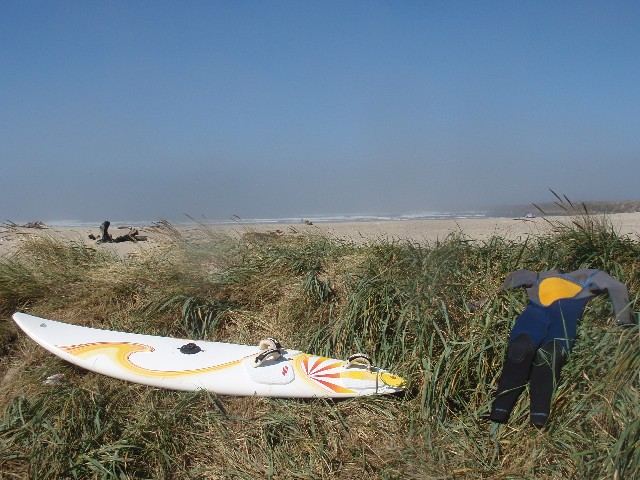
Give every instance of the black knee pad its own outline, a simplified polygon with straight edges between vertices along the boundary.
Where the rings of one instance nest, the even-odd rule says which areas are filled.
[[[534,365],[547,365],[555,371],[560,369],[566,362],[568,351],[565,343],[559,339],[545,344],[538,349],[535,356]]]
[[[509,343],[507,354],[508,360],[515,363],[521,363],[530,360],[535,350],[533,342],[528,334],[520,334]]]

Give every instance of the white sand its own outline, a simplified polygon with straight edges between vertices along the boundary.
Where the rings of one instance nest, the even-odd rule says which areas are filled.
[[[431,220],[379,221],[320,223],[312,225],[296,224],[253,224],[215,225],[209,227],[211,231],[236,235],[240,235],[252,232],[315,233],[325,234],[338,238],[344,238],[359,242],[364,242],[378,239],[397,240],[408,240],[422,243],[445,239],[451,232],[461,232],[473,240],[481,240],[497,235],[516,240],[547,232],[550,227],[548,221],[571,221],[570,217],[547,217],[548,222],[542,218],[527,220],[500,218],[443,219]],[[0,255],[5,255],[15,250],[22,240],[31,236],[46,236],[82,242],[100,248],[112,250],[122,256],[132,255],[165,241],[166,237],[151,228],[137,227],[140,234],[148,236],[149,241],[136,243],[128,242],[113,244],[98,244],[88,238],[89,234],[99,235],[99,225],[94,228],[80,227],[58,227],[43,229],[0,229]],[[607,217],[619,233],[640,239],[640,212],[607,215]],[[201,227],[180,227],[181,231],[188,235],[201,235]],[[127,230],[117,229],[115,224],[109,231],[114,236],[125,234]]]

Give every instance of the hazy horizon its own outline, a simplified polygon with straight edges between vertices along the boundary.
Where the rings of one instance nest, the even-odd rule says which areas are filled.
[[[144,225],[167,220],[175,224],[190,224],[199,223],[208,224],[301,223],[305,221],[324,222],[407,220],[506,217],[523,216],[530,213],[536,216],[555,215],[571,212],[570,205],[566,200],[561,201],[564,207],[558,206],[559,202],[549,193],[550,198],[537,202],[495,205],[473,209],[392,211],[372,212],[334,212],[312,213],[307,212],[276,216],[242,216],[235,214],[224,217],[211,217],[204,215],[192,215],[187,212],[172,217],[160,216],[138,217],[127,217],[99,216],[78,218],[64,217],[24,217],[0,219],[0,223],[7,222],[19,225],[39,221],[48,226],[97,226],[106,219],[115,225]],[[595,200],[579,200],[569,198],[575,211],[581,212],[585,202],[587,210],[593,210],[594,205],[602,204],[596,213],[604,213],[607,205],[614,206],[631,202],[633,210],[619,210],[614,208],[609,213],[636,211],[640,206],[640,200],[603,201]]]
[[[640,62],[636,59],[640,38],[640,4],[633,2],[490,2],[479,4],[448,2],[192,2],[7,2],[0,4],[0,213],[2,220],[182,220],[187,214],[211,219],[296,217],[326,215],[373,215],[486,210],[501,205],[522,205],[553,200],[548,187],[575,200],[636,200],[640,163]]]

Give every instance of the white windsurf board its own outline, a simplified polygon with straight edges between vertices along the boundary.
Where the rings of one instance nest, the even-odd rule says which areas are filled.
[[[13,315],[14,321],[31,339],[56,356],[85,369],[122,380],[168,389],[190,391],[202,389],[224,395],[302,398],[321,397],[335,398],[394,393],[403,390],[405,382],[402,378],[381,369],[347,361],[308,354],[295,350],[282,349],[278,358],[269,358],[258,365],[255,358],[265,351],[256,346],[194,340],[189,340],[97,329],[55,321],[18,312]]]

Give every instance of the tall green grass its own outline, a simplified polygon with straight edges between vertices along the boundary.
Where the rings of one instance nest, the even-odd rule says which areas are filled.
[[[522,292],[498,292],[505,275],[516,268],[569,270],[581,267],[604,268],[628,285],[635,303],[640,286],[640,242],[617,234],[606,221],[586,216],[572,224],[557,224],[548,235],[517,242],[496,237],[477,243],[457,234],[435,244],[377,241],[362,245],[313,235],[247,235],[237,239],[208,234],[190,242],[173,230],[169,246],[132,259],[122,259],[82,245],[33,239],[13,256],[0,260],[1,361],[0,373],[0,470],[2,478],[345,478],[640,478],[640,347],[637,327],[613,327],[610,304],[604,299],[592,300],[583,320],[577,345],[564,369],[548,429],[541,432],[528,425],[528,400],[524,394],[508,425],[493,432],[482,417],[488,412],[505,353],[507,333],[526,300]],[[222,397],[206,393],[178,393],[120,382],[72,367],[37,347],[13,326],[8,315],[17,309],[71,322],[144,333],[251,343],[275,335],[286,345],[315,353],[342,357],[360,350],[369,353],[377,363],[409,379],[404,395],[333,402]],[[59,372],[66,374],[62,385],[43,385],[44,378]]]

